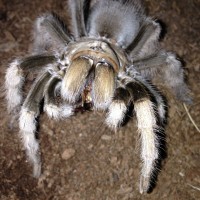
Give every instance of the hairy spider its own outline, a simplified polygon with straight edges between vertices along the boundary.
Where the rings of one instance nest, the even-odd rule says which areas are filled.
[[[162,123],[166,117],[164,99],[150,82],[156,77],[160,77],[165,85],[170,88],[177,98],[184,102],[190,102],[189,90],[184,81],[184,74],[181,63],[174,54],[161,48],[158,40],[161,33],[161,26],[157,21],[147,16],[139,0],[68,0],[66,4],[69,18],[66,26],[55,14],[45,14],[37,18],[34,27],[32,54],[26,57],[16,59],[12,62],[7,70],[5,79],[6,95],[9,111],[17,111],[20,107],[19,118],[19,124],[21,136],[29,159],[33,165],[34,176],[39,177],[41,173],[41,164],[39,144],[35,136],[37,122],[37,118],[40,114],[40,106],[43,105],[43,110],[51,117],[57,119],[70,117],[78,107],[84,106],[98,110],[107,111],[106,124],[116,130],[123,122],[130,104],[134,105],[134,111],[136,115],[139,132],[141,136],[141,149],[142,169],[140,181],[140,192],[147,192],[150,186],[150,180],[156,165],[156,161],[159,157],[159,139],[156,132],[162,128]],[[38,71],[38,76],[24,101],[22,93],[26,73]],[[58,95],[62,99],[62,103],[57,101]]]

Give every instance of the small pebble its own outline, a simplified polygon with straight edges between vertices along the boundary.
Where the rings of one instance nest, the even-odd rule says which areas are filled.
[[[179,172],[179,174],[182,178],[183,177],[185,176],[183,172]]]
[[[116,158],[115,156],[111,158],[110,162],[114,165],[116,165],[118,160],[117,157]]]
[[[200,71],[200,65],[195,65],[194,68],[195,71],[198,72]]]
[[[67,149],[63,152],[61,156],[63,160],[67,160],[74,156],[75,154],[75,150],[70,148],[68,149]]]
[[[107,141],[111,140],[112,137],[108,135],[102,135],[101,138],[102,140],[106,140]]]

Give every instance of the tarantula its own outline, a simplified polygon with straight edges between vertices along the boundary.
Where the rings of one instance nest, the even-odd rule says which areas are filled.
[[[190,102],[189,90],[184,81],[184,74],[181,62],[177,59],[176,55],[161,48],[159,41],[162,26],[155,20],[147,16],[142,5],[139,0],[68,0],[66,5],[69,16],[66,26],[56,14],[45,14],[37,18],[34,26],[32,55],[16,59],[10,64],[5,76],[6,97],[9,111],[16,111],[20,108],[19,117],[19,124],[21,136],[29,159],[33,166],[34,176],[39,178],[41,171],[41,161],[38,141],[35,135],[37,127],[37,120],[41,110],[39,106],[43,105],[43,109],[49,117],[57,119],[70,117],[78,106],[87,107],[107,112],[106,123],[110,128],[117,129],[123,123],[128,109],[131,104],[136,115],[138,128],[141,138],[141,150],[142,168],[140,182],[140,193],[149,191],[151,176],[156,167],[156,161],[159,157],[159,139],[156,133],[162,128],[162,124],[166,117],[165,104],[162,95],[151,83],[155,77],[160,77],[165,85],[170,88],[177,98],[184,102]],[[25,75],[30,72],[38,72],[38,76],[24,101],[22,93],[25,80]]]

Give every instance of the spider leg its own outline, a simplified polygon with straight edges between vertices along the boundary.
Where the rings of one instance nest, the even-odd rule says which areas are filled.
[[[190,96],[190,91],[188,87],[184,81],[184,70],[183,70],[181,61],[177,59],[176,55],[170,52],[167,52],[166,67],[162,68],[160,71],[160,76],[163,77],[165,85],[169,87],[178,99],[186,103],[191,104],[192,102],[192,100]]]
[[[177,58],[174,54],[170,52],[166,52],[163,50],[160,51],[160,48],[158,42],[161,31],[161,27],[159,23],[149,18],[147,18],[141,28],[136,38],[132,43],[132,44],[128,46],[126,50],[128,51],[133,63],[134,67],[138,69],[145,78],[151,79],[156,76],[158,70],[160,76],[164,82],[173,92],[178,99],[184,102],[188,103],[192,103],[190,96],[190,91],[184,81],[184,73],[181,62]],[[167,67],[159,67],[164,64]],[[152,48],[154,50],[152,53]]]
[[[161,65],[166,62],[166,53],[163,51],[156,53],[149,56],[145,57],[144,58],[133,61],[133,63],[134,67],[138,69],[140,71],[152,68],[154,68]]]
[[[45,14],[37,19],[35,23],[35,27],[33,35],[34,36],[34,40],[33,49],[39,52],[45,51],[52,48],[52,50],[56,50],[59,48],[64,48],[72,39],[70,36],[69,32],[62,21],[54,14]]]
[[[124,88],[122,87],[118,87],[115,91],[115,93],[112,101],[108,109],[108,111],[106,119],[106,124],[111,128],[115,130],[121,125],[125,117],[127,110],[127,105],[129,104],[130,100],[130,95],[128,91]]]
[[[146,83],[144,84],[138,80],[127,75],[121,72],[118,76],[120,85],[116,90],[115,95],[112,102],[109,107],[106,122],[111,128],[116,128],[120,125],[124,118],[127,109],[127,105],[132,101],[134,104],[134,108],[137,118],[138,130],[140,134],[141,138],[141,158],[143,162],[142,173],[140,179],[140,193],[146,192],[149,190],[152,176],[155,171],[156,165],[156,161],[159,155],[159,144],[158,137],[156,133],[159,129],[158,129],[156,112],[155,110],[155,106],[152,102],[149,95],[147,90],[150,88],[154,96],[155,92],[152,87],[146,88]],[[157,97],[159,95],[156,93]]]
[[[66,5],[68,13],[71,18],[71,23],[73,35],[75,38],[79,38],[87,35],[85,26],[84,13],[84,9],[86,1],[84,0],[69,0],[65,3],[68,5]]]
[[[42,66],[46,67],[47,64],[52,63],[56,61],[56,57],[52,55],[43,54],[41,55],[37,55],[28,57],[21,59],[17,59],[12,62],[6,72],[5,81],[6,97],[9,111],[15,111],[22,102],[22,90],[23,84],[25,80],[23,75],[23,71],[27,71],[35,69],[41,69]]]
[[[37,126],[37,123],[36,118],[39,116],[40,112],[40,104],[43,98],[44,89],[46,84],[50,78],[52,76],[48,73],[50,72],[45,72],[43,75],[38,78],[35,83],[32,87],[25,100],[21,109],[19,120],[19,124],[21,136],[26,150],[27,155],[29,159],[33,165],[33,173],[34,177],[39,177],[41,173],[41,165],[39,148],[39,144],[36,138],[35,134]]]
[[[138,68],[137,69],[144,77],[152,79],[153,78],[154,78],[157,74],[159,78],[161,78],[164,83],[168,88],[172,90],[172,91],[176,97],[178,99],[186,103],[192,103],[192,101],[190,95],[190,91],[184,80],[184,72],[181,61],[177,59],[176,55],[170,52],[168,52],[162,51],[158,53],[145,58],[138,61],[133,62],[134,68]],[[164,65],[164,68],[159,66]],[[131,71],[131,68],[127,70]]]
[[[72,62],[66,70],[65,77],[64,75],[61,87],[61,94],[63,98],[71,103],[75,103],[78,99],[80,96],[80,95],[84,88],[87,81],[87,78],[92,67],[93,63],[94,62],[90,59],[83,57],[79,57],[72,61]]]
[[[149,90],[150,94],[152,94],[155,99],[157,105],[156,105],[159,117],[161,124],[163,124],[166,118],[166,111],[165,106],[166,108],[165,102],[162,96],[158,90],[150,83],[144,80],[145,79],[140,76],[137,76],[137,80],[140,82]]]
[[[104,110],[108,107],[111,102],[114,95],[115,85],[115,73],[113,68],[109,65],[105,63],[99,63],[96,65],[95,72],[95,76],[92,87],[92,98],[94,103],[94,107],[97,109],[104,109]]]
[[[126,48],[127,52],[129,52],[130,57],[134,60],[138,58],[144,57],[144,56],[149,54],[150,51],[152,55],[152,49],[157,49],[156,45],[158,45],[158,42],[161,31],[161,27],[160,24],[150,18],[147,18],[143,23],[136,37],[130,45]]]
[[[62,118],[66,118],[72,115],[73,113],[73,107],[69,105],[63,104],[58,106],[57,104],[56,106],[56,101],[55,97],[57,88],[59,83],[61,82],[61,78],[56,76],[53,76],[48,82],[45,87],[44,92],[44,97],[45,101],[44,102],[44,110],[48,115],[48,116],[57,120]]]
[[[156,116],[154,110],[154,106],[150,99],[148,94],[145,88],[142,84],[137,81],[133,81],[135,82],[130,82],[126,84],[126,87],[132,97],[132,98],[134,102],[134,108],[136,115],[137,118],[138,130],[141,136],[141,157],[143,162],[142,173],[140,179],[140,192],[143,193],[143,192],[147,192],[150,187],[150,182],[152,177],[152,173],[153,173],[155,169],[156,163],[155,163],[158,158],[158,139],[156,135],[156,131],[158,128],[156,122]]]
[[[166,119],[166,110],[165,108],[166,106],[163,98],[159,92],[155,87],[154,89],[154,86],[149,83],[148,83],[145,81],[141,81],[144,86],[148,89],[155,99],[157,104],[157,108],[159,117],[161,123],[163,124]],[[139,78],[138,80],[140,81]]]

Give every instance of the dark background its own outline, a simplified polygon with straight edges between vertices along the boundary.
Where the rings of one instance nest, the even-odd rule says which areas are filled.
[[[163,199],[170,200],[195,200],[200,199],[200,135],[191,122],[182,104],[175,99],[160,83],[159,86],[166,95],[168,100],[169,117],[166,132],[167,151],[168,156],[163,162],[163,166],[156,186],[151,194],[141,195],[138,191],[140,167],[138,136],[135,118],[115,133],[107,128],[104,124],[104,113],[93,112],[81,113],[67,120],[58,122],[48,119],[46,115],[42,115],[40,121],[40,138],[43,162],[43,174],[39,181],[31,177],[32,169],[26,159],[18,134],[18,128],[11,129],[8,125],[10,119],[6,111],[5,100],[1,97],[0,124],[0,200],[15,200],[30,199],[45,200],[49,199],[56,200],[118,200],[138,199],[159,200]],[[145,0],[149,13],[165,23],[167,32],[162,42],[166,49],[174,51],[186,62],[185,69],[189,84],[192,91],[194,102],[188,109],[196,123],[200,128],[200,46],[200,0]],[[26,55],[31,39],[31,32],[33,23],[36,17],[47,11],[53,11],[65,18],[64,2],[60,0],[33,0],[0,0],[0,66],[1,85],[4,85],[4,74],[9,62],[16,57]],[[63,158],[64,153],[70,155],[70,159]]]

